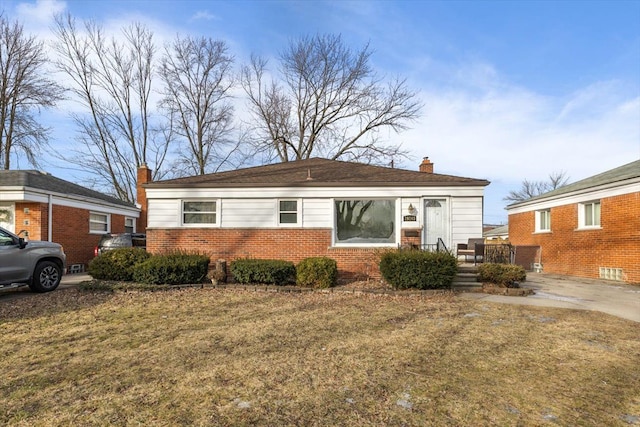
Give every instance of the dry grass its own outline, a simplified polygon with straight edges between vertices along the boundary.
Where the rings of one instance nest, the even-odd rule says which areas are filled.
[[[105,425],[271,425],[329,426],[390,425],[433,426],[448,425],[640,425],[640,336],[638,324],[598,313],[469,302],[445,294],[428,298],[391,297],[337,293],[288,294],[203,289],[109,293],[68,289],[0,304],[0,424],[19,426]]]

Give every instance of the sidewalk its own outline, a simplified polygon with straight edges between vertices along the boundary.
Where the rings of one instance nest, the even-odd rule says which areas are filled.
[[[632,321],[640,322],[640,286],[600,280],[564,276],[541,273],[527,273],[527,281],[520,285],[524,288],[534,289],[535,294],[527,297],[516,297],[475,293],[467,293],[461,294],[461,298],[475,300],[504,303],[537,306],[599,311]]]

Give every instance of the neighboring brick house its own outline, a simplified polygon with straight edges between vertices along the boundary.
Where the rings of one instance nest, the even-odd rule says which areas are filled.
[[[515,245],[536,245],[540,247],[539,257],[544,272],[583,277],[616,280],[631,283],[640,283],[640,160],[625,165],[568,185],[534,198],[507,206],[510,242]]]
[[[178,249],[195,250],[209,254],[212,260],[223,259],[229,261],[242,257],[281,259],[297,262],[309,256],[326,256],[337,260],[340,276],[379,276],[376,257],[381,249],[408,244],[435,246],[440,242],[450,249],[472,237],[482,236],[484,188],[489,181],[433,173],[433,164],[426,158],[420,166],[421,172],[316,158],[143,184],[147,205],[141,209],[148,209],[147,247],[150,252],[158,253]]]
[[[63,245],[67,258],[67,266],[80,264],[85,266],[94,257],[94,248],[97,244],[101,235],[107,232],[135,232],[141,211],[133,205],[101,193],[55,177],[47,173],[31,170],[1,170],[0,175],[0,226],[29,239],[54,241]]]

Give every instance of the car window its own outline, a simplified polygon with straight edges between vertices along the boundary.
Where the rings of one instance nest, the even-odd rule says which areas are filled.
[[[15,243],[13,237],[5,232],[1,230],[0,231],[0,246],[7,246],[14,245]]]

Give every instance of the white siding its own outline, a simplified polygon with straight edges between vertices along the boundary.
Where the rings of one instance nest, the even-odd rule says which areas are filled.
[[[483,187],[366,187],[362,188],[354,187],[341,187],[337,188],[323,187],[289,188],[219,188],[215,189],[197,188],[150,188],[146,189],[148,199],[187,199],[208,198],[228,200],[233,199],[266,199],[301,198],[305,199],[356,198],[389,198],[400,197],[404,198],[439,197],[480,197],[484,194]]]
[[[221,226],[228,228],[267,228],[277,226],[276,220],[277,218],[277,205],[275,199],[223,199],[221,202]]]
[[[148,219],[147,226],[150,228],[156,227],[163,228],[169,228],[178,227],[181,223],[180,219],[181,207],[180,200],[171,199],[165,200],[160,200],[155,199],[151,200],[148,200]]]
[[[422,228],[423,226],[424,214],[420,198],[402,198],[401,201],[401,228]],[[416,221],[404,221],[403,218],[407,215],[412,215],[416,216]],[[410,212],[409,208],[410,204],[412,207],[414,212]]]
[[[458,243],[466,243],[470,237],[482,237],[482,229],[483,197],[471,197],[455,198],[451,198],[452,248],[449,249],[455,249]]]
[[[304,228],[332,228],[334,222],[332,216],[333,209],[332,208],[332,201],[329,199],[307,199],[303,201],[303,211],[302,209],[303,221],[302,223]]]
[[[300,210],[303,228],[333,228],[334,223],[332,202],[334,198],[399,198],[398,221],[404,215],[409,215],[408,207],[411,203],[416,210],[417,222],[401,222],[402,227],[413,228],[423,227],[424,205],[424,198],[444,198],[450,201],[451,243],[453,247],[459,242],[466,242],[468,238],[482,236],[483,187],[400,188],[394,187],[381,188],[310,188],[293,189],[289,188],[239,189],[147,189],[148,207],[148,227],[153,228],[172,228],[181,226],[181,200],[214,199],[220,202],[220,226],[227,228],[264,228],[277,227],[277,198],[295,198],[301,200]]]

